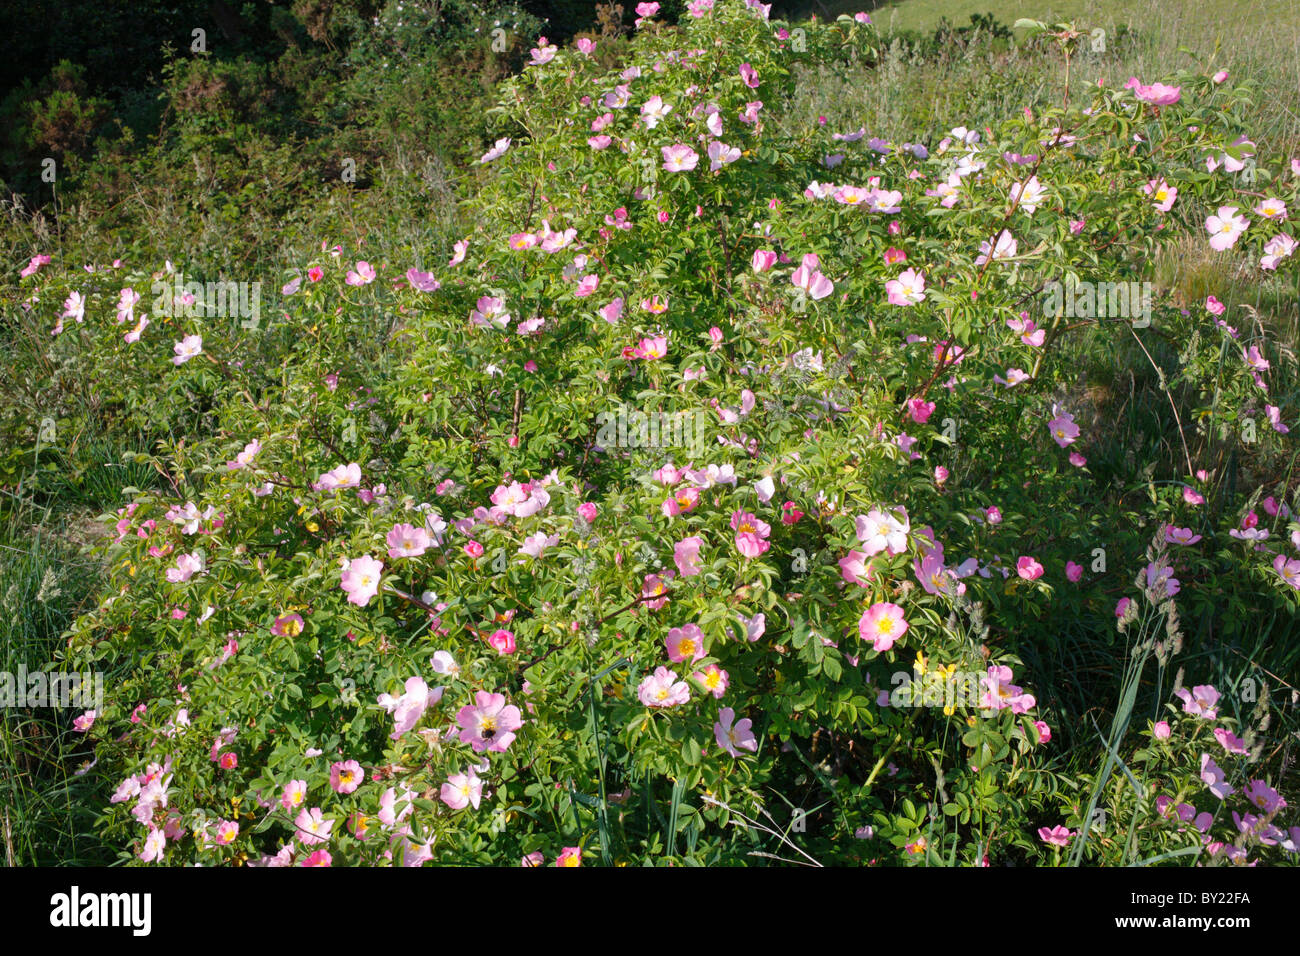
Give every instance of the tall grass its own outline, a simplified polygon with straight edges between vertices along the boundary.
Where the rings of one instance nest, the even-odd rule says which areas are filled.
[[[115,855],[97,836],[94,825],[110,783],[99,778],[90,762],[91,753],[71,724],[76,713],[46,708],[1,707],[0,722],[0,857],[7,866],[38,865],[103,865]],[[98,564],[81,555],[66,533],[53,533],[45,526],[51,517],[25,504],[0,514],[0,670],[10,673],[59,670],[60,636],[91,597],[99,580]],[[66,527],[69,520],[65,514],[58,522]]]
[[[868,10],[878,31],[887,37],[902,31],[934,32],[942,17],[955,27],[968,24],[972,14],[992,13],[999,22],[1008,26],[1023,16],[1050,23],[1073,19],[1077,26],[1107,30],[1107,50],[1099,54],[1088,53],[1073,62],[1071,86],[1077,90],[1100,79],[1113,88],[1135,75],[1149,81],[1179,67],[1227,69],[1233,81],[1249,77],[1264,91],[1256,104],[1258,143],[1280,155],[1295,155],[1300,148],[1300,20],[1292,0],[1222,0],[1209,4],[1186,0],[1059,0],[1029,4],[1016,0],[906,0],[891,4],[874,4],[869,0],[790,0],[777,16],[829,18]],[[907,71],[887,72],[884,86],[863,82],[865,74],[841,71],[837,78],[824,77],[829,92],[849,95],[847,101],[819,96],[819,81],[803,84],[803,99],[817,99],[824,107],[838,101],[844,110],[857,110],[877,136],[891,137],[896,131],[888,126],[890,110],[913,108],[947,117],[981,109],[982,103],[966,103],[967,85],[983,76],[1007,81],[1006,67],[1011,66],[1013,83],[995,88],[1003,108],[1031,105],[1042,96],[1056,103],[1064,87],[1064,72],[1049,70],[1038,56],[1026,70],[1014,49],[995,53],[975,44],[967,54],[930,63],[908,63]]]

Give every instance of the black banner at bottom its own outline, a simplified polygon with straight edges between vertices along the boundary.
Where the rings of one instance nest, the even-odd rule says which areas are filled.
[[[487,896],[509,913],[512,934],[615,928],[630,928],[687,915],[665,901],[692,899],[688,914],[724,921],[731,948],[751,937],[763,947],[771,918],[800,924],[810,919],[866,918],[875,932],[896,932],[928,943],[987,931],[990,915],[1022,936],[1036,930],[1092,937],[1124,934],[1203,933],[1227,944],[1234,934],[1263,929],[1281,933],[1294,923],[1289,907],[1297,888],[1294,871],[1219,867],[1103,870],[842,870],[657,871],[626,869],[550,877],[521,869],[492,871],[426,868],[419,872],[343,869],[307,875],[288,870],[176,869],[0,869],[0,914],[8,931],[30,936],[186,941],[216,933],[254,939],[264,928],[298,922],[303,928],[335,925],[362,934],[406,927],[433,917],[449,927],[485,916],[472,901]]]

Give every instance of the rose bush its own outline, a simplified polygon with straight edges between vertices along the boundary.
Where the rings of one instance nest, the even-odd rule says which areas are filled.
[[[586,39],[563,51],[542,40],[522,74],[504,85],[468,233],[454,248],[352,257],[336,246],[290,269],[266,333],[184,316],[149,325],[114,310],[133,296],[54,264],[32,262],[29,307],[61,318],[52,349],[91,349],[110,368],[151,369],[159,403],[206,395],[205,428],[150,458],[162,489],[137,489],[111,521],[111,591],[69,632],[70,660],[126,673],[87,730],[121,781],[105,815],[129,856],[149,862],[296,864],[759,862],[962,864],[1292,859],[1300,836],[1278,790],[1280,764],[1260,758],[1270,719],[1269,688],[1213,709],[1194,663],[1189,692],[1173,658],[1260,633],[1295,634],[1300,565],[1292,475],[1242,497],[1226,486],[1210,454],[1247,440],[1265,465],[1287,459],[1293,398],[1262,329],[1155,298],[1148,324],[1077,299],[1071,314],[1043,307],[1048,282],[1080,288],[1139,277],[1176,222],[1201,221],[1213,247],[1250,252],[1262,277],[1294,267],[1290,221],[1300,161],[1275,174],[1262,162],[1250,187],[1231,175],[1252,152],[1240,112],[1248,94],[1196,73],[1095,92],[1085,103],[1016,112],[996,128],[919,132],[911,144],[769,118],[791,91],[795,59],[876,49],[869,21],[846,16],[797,38],[756,2],[694,0],[675,29],[659,26],[649,3],[622,61],[609,70]],[[1119,455],[1089,464],[1108,427],[1080,395],[1072,346],[1085,336],[1147,352],[1174,409],[1193,403],[1169,476]],[[1082,647],[1125,664],[1122,680],[1089,684],[1120,692],[1111,727],[1062,725],[1072,690],[1053,687],[1051,652]],[[1101,496],[1112,480],[1148,494],[1142,506]],[[1143,708],[1170,723],[1133,723],[1147,669]],[[143,296],[150,277],[131,272],[125,286]]]

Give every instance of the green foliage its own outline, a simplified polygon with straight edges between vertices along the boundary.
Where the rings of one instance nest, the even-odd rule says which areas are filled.
[[[406,175],[325,194],[270,269],[239,271],[240,249],[214,264],[209,235],[166,257],[144,248],[119,269],[87,273],[65,256],[18,282],[13,330],[42,362],[12,377],[26,396],[5,421],[23,449],[7,466],[41,494],[100,503],[106,583],[67,631],[66,663],[115,677],[88,737],[117,797],[100,801],[103,829],[124,861],[152,857],[164,828],[166,862],[299,863],[325,848],[335,863],[507,863],[574,849],[605,864],[1116,864],[1289,859],[1264,827],[1290,819],[1258,802],[1283,778],[1281,758],[1263,747],[1296,719],[1268,670],[1294,674],[1295,652],[1263,652],[1296,632],[1297,588],[1255,541],[1288,541],[1299,505],[1290,438],[1266,425],[1265,401],[1294,420],[1294,360],[1257,328],[1225,329],[1206,312],[1155,294],[1149,316],[1050,306],[1051,282],[1106,284],[1149,276],[1156,256],[1223,204],[1250,208],[1250,184],[1205,170],[1204,156],[1241,153],[1251,93],[1189,70],[1172,77],[1181,100],[1157,108],[1112,85],[995,113],[998,92],[1026,73],[984,76],[985,95],[943,122],[880,135],[792,110],[800,77],[852,60],[888,74],[905,54],[848,16],[827,25],[769,23],[738,0],[719,0],[705,15],[645,26],[616,52],[536,47],[459,151],[465,199],[456,217],[411,225],[396,213],[420,194]],[[256,208],[270,142],[279,95],[306,82],[307,60],[276,70],[252,60],[173,62],[167,74],[170,131],[214,184],[184,194],[210,224],[223,205]],[[159,300],[178,271],[199,281],[262,276],[259,317]],[[390,11],[363,54],[372,66],[447,36]],[[359,83],[432,97],[439,69],[415,55]],[[60,434],[92,413],[137,440],[76,455]],[[131,342],[113,316],[123,286],[138,292],[154,321]],[[1252,803],[1204,792],[1200,753],[1214,753]],[[1259,217],[1230,253],[1251,264],[1288,223]],[[1221,719],[1176,709],[1182,684],[1222,690]],[[383,104],[358,127],[419,138],[412,113]],[[84,463],[113,457],[129,470],[118,502]],[[1258,176],[1292,207],[1296,182],[1261,160]],[[38,407],[50,405],[58,448],[40,464]],[[349,114],[358,86],[318,100],[319,116]],[[1149,186],[1162,177],[1180,191],[1174,212],[1157,211]],[[312,807],[333,823],[327,843],[302,832]],[[1239,835],[1227,814],[1253,806],[1263,825]],[[1189,830],[1168,808],[1183,802],[1212,819]],[[85,323],[59,318],[72,291],[87,300]],[[1061,853],[1039,835],[1060,824],[1075,834]],[[1251,345],[1273,362],[1265,384],[1245,358]],[[1230,753],[1212,729],[1241,731],[1245,753]],[[1154,720],[1174,714],[1172,735],[1156,739]]]

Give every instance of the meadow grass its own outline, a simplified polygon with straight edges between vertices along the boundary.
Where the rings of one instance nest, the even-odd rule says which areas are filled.
[[[1106,24],[1112,38],[1106,53],[1079,55],[1071,64],[1070,89],[1077,103],[1099,81],[1113,90],[1135,74],[1147,83],[1175,68],[1229,69],[1230,82],[1253,81],[1256,90],[1252,113],[1261,164],[1282,165],[1300,153],[1300,10],[1289,4],[1255,0],[1218,5],[1121,0],[1113,3],[1079,3],[1081,25]],[[961,50],[931,60],[894,45],[878,67],[820,64],[802,71],[799,96],[784,111],[783,122],[800,125],[824,116],[830,129],[854,129],[864,125],[869,134],[896,141],[941,134],[955,125],[983,128],[1015,109],[1060,104],[1066,92],[1065,61],[1053,52],[1029,53],[976,36]],[[1184,213],[1179,241],[1164,249],[1150,267],[1157,288],[1171,290],[1184,307],[1203,302],[1211,290],[1229,306],[1246,305],[1259,312],[1280,345],[1294,352],[1300,333],[1300,291],[1282,279],[1260,276],[1252,264],[1208,249],[1196,215]],[[954,24],[961,22],[952,12],[969,4],[908,1],[893,7],[881,7],[872,17],[880,30],[934,28],[942,10]],[[1005,24],[1026,13],[1026,4],[971,4],[971,13],[992,10]],[[1118,23],[1132,31],[1122,43],[1114,40]],[[852,12],[850,4],[831,5],[828,12]]]
[[[89,763],[90,753],[71,724],[76,713],[43,708],[5,707],[0,712],[0,856],[8,866],[102,864],[112,861],[112,854],[94,832],[107,782],[98,778]],[[95,529],[84,513],[78,516],[68,508],[57,513],[23,503],[0,514],[0,672],[57,671],[62,633],[93,597],[99,578],[99,565],[80,552]]]

